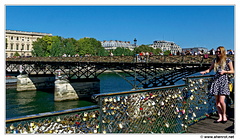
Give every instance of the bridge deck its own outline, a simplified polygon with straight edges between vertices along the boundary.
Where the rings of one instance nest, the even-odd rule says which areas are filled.
[[[200,121],[197,123],[190,126],[188,130],[188,133],[234,133],[234,106],[230,106],[232,107],[228,108],[227,115],[228,113],[228,122],[224,124],[222,123],[215,123],[213,122],[219,118],[216,116],[212,116]]]

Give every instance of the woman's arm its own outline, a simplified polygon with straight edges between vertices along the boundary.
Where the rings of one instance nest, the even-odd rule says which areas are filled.
[[[210,68],[204,71],[200,72],[202,75],[207,73],[211,72],[211,71],[214,67],[214,62],[213,61],[210,67],[208,67]]]
[[[223,70],[220,74],[233,74],[234,72],[233,64],[234,63],[230,62],[228,64],[230,70],[228,71]]]

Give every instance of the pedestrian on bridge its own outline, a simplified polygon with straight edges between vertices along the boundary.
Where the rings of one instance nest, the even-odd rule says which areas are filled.
[[[212,82],[210,90],[210,94],[214,95],[215,97],[217,110],[218,110],[219,119],[213,122],[216,123],[226,123],[228,119],[227,120],[226,111],[226,106],[225,101],[226,95],[230,95],[230,92],[228,84],[229,82],[228,75],[226,74],[233,74],[234,72],[233,64],[231,59],[227,58],[225,49],[223,46],[219,46],[215,52],[216,57],[213,61],[211,65],[207,70],[200,72],[202,74],[210,73],[213,68],[216,73],[214,77],[214,81]]]

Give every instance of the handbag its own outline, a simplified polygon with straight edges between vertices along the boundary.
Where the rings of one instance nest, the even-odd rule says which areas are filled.
[[[230,92],[234,91],[233,90],[233,84],[231,83],[228,84]]]

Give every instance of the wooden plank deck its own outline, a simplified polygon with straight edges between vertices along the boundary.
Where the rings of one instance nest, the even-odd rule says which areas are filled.
[[[228,122],[224,124],[222,123],[214,123],[214,121],[218,119],[218,116],[216,115],[211,116],[192,125],[188,128],[188,132],[186,133],[234,133],[234,106],[232,105],[231,107],[227,108]]]

